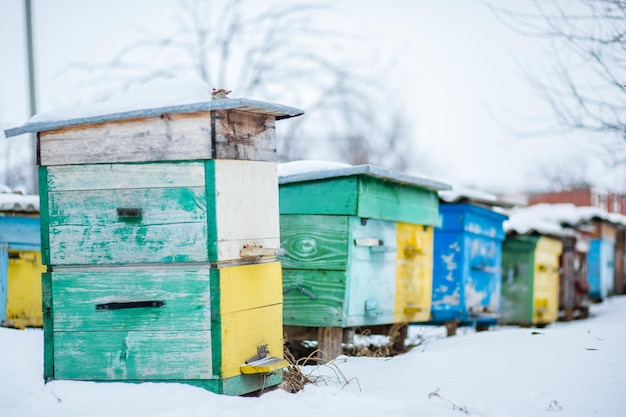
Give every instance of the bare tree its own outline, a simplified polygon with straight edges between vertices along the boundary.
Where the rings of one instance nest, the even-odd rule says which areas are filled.
[[[626,139],[626,0],[528,0],[499,6],[492,0],[487,0],[490,7],[504,23],[521,34],[546,39],[552,64],[539,75],[531,69],[526,69],[527,79],[551,107],[559,123],[564,128],[581,131],[603,138],[609,137]]]
[[[535,168],[532,172],[545,180],[545,191],[550,192],[556,192],[580,188],[586,188],[591,186],[591,182],[589,179],[588,166],[586,162],[583,158],[572,158],[567,161],[555,162],[548,164],[537,164]]]
[[[213,87],[232,89],[235,97],[243,96],[295,105],[306,110],[305,116],[284,122],[282,129],[287,128],[286,138],[279,145],[279,158],[283,160],[301,159],[321,152],[346,162],[385,164],[388,168],[405,169],[411,162],[411,137],[405,115],[398,113],[392,115],[383,113],[390,107],[383,100],[389,97],[384,79],[391,76],[392,66],[373,62],[359,62],[329,59],[358,41],[346,34],[320,28],[325,15],[333,12],[332,5],[315,2],[274,2],[261,4],[242,0],[213,1],[209,0],[179,0],[175,21],[171,34],[145,34],[144,38],[125,47],[111,63],[93,65],[75,64],[74,69],[88,70],[90,84],[106,86],[109,92],[122,90],[155,78],[196,75]],[[116,88],[111,88],[112,80],[125,80]],[[370,71],[355,71],[363,67]]]

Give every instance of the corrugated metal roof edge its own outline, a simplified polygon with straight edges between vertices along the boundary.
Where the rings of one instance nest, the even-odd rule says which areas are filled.
[[[399,183],[419,186],[434,191],[447,190],[452,189],[450,185],[425,178],[413,176],[367,164],[343,168],[311,172],[284,176],[279,176],[279,184],[284,184],[298,182],[311,181],[336,177],[341,177],[357,175],[367,175],[386,180],[392,180]]]
[[[254,100],[238,98],[233,98],[186,104],[147,109],[142,109],[64,120],[27,123],[21,126],[5,130],[6,138],[27,133],[44,131],[86,124],[100,123],[117,120],[124,120],[147,117],[152,117],[170,113],[191,113],[200,111],[223,110],[231,110],[238,109],[258,113],[275,114],[278,120],[299,116],[305,114],[303,110],[287,106]]]

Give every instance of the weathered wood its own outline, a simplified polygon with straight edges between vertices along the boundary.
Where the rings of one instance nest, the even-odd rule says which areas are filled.
[[[154,188],[150,189],[49,192],[49,222],[48,237],[51,253],[50,260],[53,265],[84,264],[107,264],[185,261],[206,261],[208,257],[207,225],[204,188]],[[142,214],[137,218],[126,218],[119,215],[118,208],[139,208]]]
[[[189,187],[205,187],[205,162],[191,161],[189,162],[174,162],[145,164],[141,163],[131,164],[108,164],[46,167],[39,168],[43,179],[39,186],[45,185],[47,191],[79,191],[121,189],[166,188]]]
[[[342,339],[343,333],[343,329],[339,327],[320,327],[318,331],[318,349],[319,351],[317,355],[323,363],[334,359],[343,354]]]
[[[280,215],[281,246],[286,252],[281,260],[285,269],[339,270],[345,270],[347,266],[349,245],[348,239],[348,216],[297,215]]]
[[[170,161],[193,159],[208,159],[212,158],[210,119],[210,112],[202,112],[187,114],[171,114],[158,117],[114,121],[98,124],[73,126],[40,133],[40,163],[45,166],[54,165],[113,163],[117,162]]]
[[[263,161],[276,161],[275,117],[269,115],[244,112],[222,110],[213,112],[215,119],[215,159],[229,159]]]
[[[53,306],[55,312],[53,325],[55,332],[68,331],[102,331],[177,330],[181,329],[202,331],[211,329],[210,270],[172,269],[156,269],[150,270],[131,270],[76,272],[55,272],[51,274]],[[163,306],[106,310],[97,310],[97,305],[115,302],[151,301],[163,301]]]
[[[208,379],[215,378],[212,373],[210,331],[182,330],[178,331],[116,331],[54,332],[54,379],[126,380],[166,379]]]
[[[342,326],[347,322],[346,301],[346,277],[344,272],[334,271],[294,270],[284,269],[283,274],[283,288],[284,298],[283,302],[284,314],[284,324],[298,326]]]
[[[278,190],[276,164],[271,162],[225,160],[206,161],[207,179],[207,205],[209,225],[209,258],[216,261],[239,259],[241,249],[247,246],[279,249],[280,245],[280,233],[278,211]]]
[[[40,161],[43,166],[78,164],[116,163],[120,162],[171,161],[218,158],[223,159],[256,160],[276,161],[275,116],[228,110],[217,110],[212,112],[169,114],[156,117],[111,121],[99,124],[89,124],[62,128],[40,133]]]

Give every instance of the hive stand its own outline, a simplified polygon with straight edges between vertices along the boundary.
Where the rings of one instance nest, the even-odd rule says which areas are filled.
[[[276,162],[275,121],[304,113],[299,109],[246,99],[211,100],[210,92],[206,101],[62,120],[53,117],[6,132],[8,136],[31,131],[38,132],[43,259],[49,270],[43,277],[44,331],[44,376],[47,381],[56,379],[137,382],[184,382],[219,393],[240,395],[274,386],[282,381],[283,358],[281,268],[276,258],[280,245]]]

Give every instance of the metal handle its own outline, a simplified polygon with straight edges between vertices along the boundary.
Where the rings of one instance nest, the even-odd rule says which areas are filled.
[[[165,306],[165,301],[155,300],[149,301],[143,301],[121,302],[112,302],[100,304],[96,304],[95,309],[98,310],[115,310],[137,308],[148,308],[161,307]]]
[[[283,295],[284,295],[292,291],[296,290],[312,299],[316,299],[317,295],[310,290],[304,287],[300,286],[292,286],[294,287],[290,287],[283,290]]]
[[[138,218],[142,217],[142,209],[140,208],[116,208],[118,217],[131,218]]]
[[[383,242],[381,239],[371,238],[361,238],[357,239],[354,239],[354,244],[357,246],[364,246],[368,247],[383,246]]]

